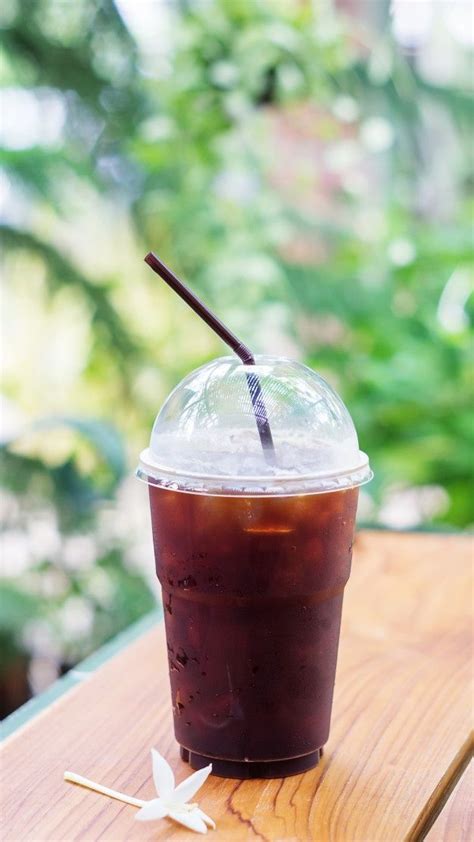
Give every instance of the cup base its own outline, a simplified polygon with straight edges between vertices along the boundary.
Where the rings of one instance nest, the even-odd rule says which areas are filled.
[[[181,746],[180,753],[182,759],[190,764],[193,769],[197,770],[212,763],[212,774],[221,777],[240,779],[271,778],[281,778],[302,773],[316,766],[322,754],[322,748],[302,756],[282,760],[260,761],[243,761],[219,759],[195,753]]]

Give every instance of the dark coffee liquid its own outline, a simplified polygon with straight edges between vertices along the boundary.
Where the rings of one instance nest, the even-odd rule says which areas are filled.
[[[184,757],[196,768],[212,760],[214,773],[237,777],[286,775],[314,766],[328,737],[344,587],[349,577],[358,488],[322,494],[280,497],[209,496],[149,486],[157,573],[162,585],[175,730]]]

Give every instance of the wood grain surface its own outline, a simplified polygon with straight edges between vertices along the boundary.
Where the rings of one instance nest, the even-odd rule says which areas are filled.
[[[473,803],[474,799],[474,764],[472,760],[456,785],[444,807],[426,837],[426,842],[472,842],[474,835]]]
[[[470,736],[471,620],[471,541],[468,537],[374,532],[361,532],[356,541],[352,578],[347,586],[331,734],[322,761],[315,770],[283,780],[241,782],[210,777],[199,794],[199,805],[217,821],[217,830],[209,833],[211,842],[232,842],[236,840],[343,842],[396,842],[420,839],[465,765]],[[2,754],[3,839],[37,842],[112,840],[190,840],[192,834],[166,820],[148,824],[134,822],[135,809],[62,781],[63,771],[68,769],[145,800],[154,796],[149,751],[154,745],[170,760],[179,781],[190,773],[189,767],[180,760],[172,731],[166,653],[162,626],[140,638],[6,741]],[[450,802],[449,839],[461,840],[465,819]]]

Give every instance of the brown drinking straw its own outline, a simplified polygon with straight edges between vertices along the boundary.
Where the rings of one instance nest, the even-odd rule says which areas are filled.
[[[144,260],[208,325],[237,355],[245,365],[256,365],[254,356],[247,346],[236,337],[223,323],[154,253],[150,252],[145,256]],[[266,460],[270,463],[275,463],[275,450],[259,378],[255,373],[246,372],[246,377],[260,439]]]

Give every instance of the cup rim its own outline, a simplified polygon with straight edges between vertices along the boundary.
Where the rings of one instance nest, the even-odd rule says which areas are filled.
[[[283,475],[233,475],[202,473],[173,468],[161,464],[151,457],[151,448],[145,448],[140,454],[138,466],[135,473],[138,478],[150,485],[166,487],[174,486],[173,490],[194,491],[198,493],[213,493],[212,489],[218,489],[219,493],[241,494],[252,493],[261,496],[266,494],[309,493],[324,492],[363,485],[371,480],[373,475],[367,454],[359,449],[359,460],[357,464],[340,470],[312,472],[293,476]],[[192,487],[205,483],[209,485],[209,489]],[[325,488],[317,486],[324,482]],[[331,488],[331,480],[335,481]],[[313,484],[315,488],[308,488]]]

